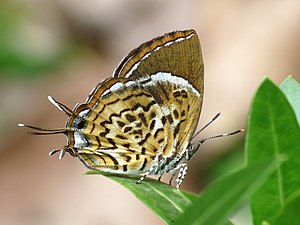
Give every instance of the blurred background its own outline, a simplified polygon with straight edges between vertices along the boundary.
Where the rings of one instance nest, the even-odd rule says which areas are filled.
[[[196,30],[200,38],[205,64],[205,96],[199,127],[207,123],[216,113],[221,112],[221,117],[202,133],[201,137],[227,132],[246,127],[247,113],[256,89],[266,74],[278,85],[287,75],[292,74],[299,82],[300,74],[300,2],[295,0],[280,1],[262,0],[247,1],[231,0],[201,0],[174,1],[102,0],[76,1],[67,0],[2,0],[0,4],[0,198],[0,224],[16,225],[55,224],[92,225],[163,224],[158,218],[124,188],[102,176],[87,176],[83,174],[88,170],[78,160],[68,156],[61,160],[56,157],[49,157],[48,152],[53,149],[60,148],[66,144],[65,136],[29,136],[25,134],[26,130],[17,127],[18,122],[44,127],[64,127],[66,116],[58,110],[46,99],[49,94],[71,108],[78,102],[84,102],[91,89],[101,80],[111,75],[120,60],[131,50],[144,42],[169,31],[192,28]],[[198,193],[213,180],[243,165],[244,133],[234,136],[207,142],[189,164],[189,171],[181,189]],[[234,219],[239,224],[247,224],[238,214]]]

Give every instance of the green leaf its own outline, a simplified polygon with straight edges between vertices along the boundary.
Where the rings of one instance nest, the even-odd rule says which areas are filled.
[[[227,221],[223,224],[226,225],[234,225],[231,221]]]
[[[104,175],[110,179],[117,182],[126,188],[131,192],[142,202],[159,216],[166,224],[170,224],[184,212],[192,203],[194,201],[198,198],[194,194],[186,192],[180,191],[171,186],[153,179],[148,178],[139,184],[135,184],[139,178],[135,177],[113,176],[96,171],[92,171],[87,174],[100,174]]]
[[[255,225],[261,225],[263,221],[269,221],[275,213],[283,207],[288,196],[300,188],[300,181],[299,177],[300,165],[300,129],[293,111],[288,101],[285,96],[269,79],[265,79],[259,88],[254,98],[250,112],[248,124],[248,130],[246,140],[246,150],[248,165],[255,164],[256,161],[262,159],[273,159],[282,154],[286,155],[288,160],[276,168],[276,170],[262,187],[255,193],[251,196],[251,206],[253,221]]]
[[[280,225],[284,224],[293,225],[299,225],[299,221],[300,203],[300,193],[299,191],[286,200],[286,204],[285,205],[280,211],[271,224],[274,225]]]
[[[218,181],[205,190],[203,194],[189,207],[185,213],[177,219],[175,225],[183,225],[187,224],[192,225],[223,225],[229,223],[227,219],[248,196],[252,192],[256,190],[275,170],[277,165],[277,160],[263,160],[238,171]]]
[[[300,84],[291,76],[290,76],[284,80],[280,85],[280,87],[283,92],[286,96],[294,111],[296,115],[298,122],[299,126],[300,124]]]

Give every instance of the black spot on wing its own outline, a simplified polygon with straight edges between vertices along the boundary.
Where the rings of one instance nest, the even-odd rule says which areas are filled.
[[[159,132],[164,132],[164,129],[162,128],[160,128],[156,130],[154,134],[154,138],[156,139],[158,135]]]
[[[173,132],[174,138],[178,135],[180,128],[181,124],[187,120],[185,119],[181,120],[180,121],[176,126],[174,130],[174,134]]]
[[[139,142],[138,143],[140,146],[144,144],[151,135],[152,134],[148,133],[144,136],[146,137]]]
[[[144,113],[139,113],[138,116],[141,120],[143,124],[147,127],[148,125],[147,126],[147,121]]]
[[[160,85],[160,88],[165,97],[166,97],[167,101],[171,100],[170,99],[169,96],[169,94],[165,88],[164,85]]]
[[[151,112],[150,117],[152,119],[154,119],[156,117],[156,113],[155,112]]]
[[[117,148],[117,147],[113,139],[111,138],[107,138],[108,142],[112,145],[112,148]]]
[[[176,120],[177,118],[178,120],[179,115],[178,111],[175,109],[173,110],[173,114]]]
[[[133,132],[131,133],[141,135],[143,134],[143,131],[140,129],[138,130],[133,130]]]
[[[164,115],[161,119],[163,125],[165,125],[167,121],[167,119]]]
[[[124,140],[128,140],[127,139],[125,136],[117,134],[116,137],[117,138]]]
[[[124,133],[127,133],[132,130],[132,127],[125,127],[124,129]]]
[[[164,138],[163,138],[159,140],[158,141],[159,145],[160,144],[164,142]]]
[[[145,155],[146,149],[145,147],[142,147],[141,154],[144,155]]]
[[[125,126],[126,124],[125,123],[121,121],[117,121],[118,126],[121,128]]]
[[[184,117],[186,115],[185,110],[182,110],[181,115],[181,117]]]
[[[129,148],[130,146],[130,144],[128,143],[126,143],[121,145],[125,148]]]
[[[173,97],[177,98],[177,97],[181,96],[181,95],[180,91],[177,91],[173,92]]]
[[[188,94],[185,90],[181,90],[181,96],[184,98],[188,98]]]
[[[145,158],[143,163],[140,169],[138,170],[142,171],[146,166],[147,162],[147,158]]]
[[[135,116],[128,114],[125,115],[126,119],[130,122],[132,122],[136,121],[136,120]]]
[[[156,120],[154,120],[156,119],[152,120],[150,126],[150,131],[151,129],[152,131],[155,126]]]

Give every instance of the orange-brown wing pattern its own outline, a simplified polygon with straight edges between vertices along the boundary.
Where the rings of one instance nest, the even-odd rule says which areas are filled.
[[[141,88],[138,82],[130,82],[132,81],[123,82],[118,79],[113,79],[113,82],[107,82],[102,85],[98,91],[101,95],[97,101],[95,97],[91,98],[89,103],[79,105],[75,111],[75,115],[69,119],[68,126],[75,131],[69,133],[70,147],[78,150],[79,155],[89,162],[90,167],[96,168],[104,170],[113,168],[115,170],[123,169],[119,171],[121,174],[125,165],[125,170],[137,170],[143,167],[149,166],[158,152],[165,148],[170,142],[164,137],[171,136],[172,131],[170,123],[164,116],[160,107],[147,90]]]

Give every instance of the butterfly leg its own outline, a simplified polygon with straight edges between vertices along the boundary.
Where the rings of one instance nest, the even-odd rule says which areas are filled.
[[[181,163],[183,164],[178,165],[175,169],[171,171],[171,177],[169,181],[169,185],[171,185],[172,181],[176,175],[178,171],[178,175],[176,181],[176,189],[179,189],[181,184],[182,184],[183,181],[187,172],[188,167],[186,163]]]
[[[169,181],[169,184],[171,187],[172,183],[172,182],[178,170],[179,169],[174,169],[171,174],[172,174]]]
[[[136,184],[140,184],[150,173],[146,172],[143,176],[141,176],[137,182],[136,183]]]
[[[154,165],[151,166],[148,171],[143,174],[145,175],[142,175],[136,183],[139,184],[149,175],[152,174],[157,175],[158,170],[160,163],[165,159],[160,155],[158,155],[157,160],[154,164]],[[158,179],[160,181],[161,178],[163,174],[162,173]]]
[[[188,165],[185,163],[181,163],[183,164],[180,164],[178,169],[176,170],[178,171],[179,168],[179,172],[176,180],[176,189],[179,189],[187,173]]]
[[[161,174],[158,179],[158,181],[161,181],[161,179],[163,175],[164,174]]]
[[[145,178],[151,174],[154,169],[156,165],[154,165],[150,167],[148,171],[143,174],[145,175],[142,175],[136,183],[136,184],[140,184]]]

